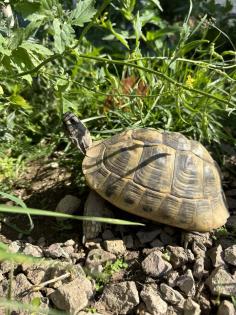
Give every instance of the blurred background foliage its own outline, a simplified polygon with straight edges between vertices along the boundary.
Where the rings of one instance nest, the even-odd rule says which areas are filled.
[[[219,148],[223,142],[235,146],[236,52],[235,48],[236,36],[236,16],[230,1],[226,1],[225,5],[216,4],[213,0],[190,1],[152,0],[99,1],[15,0],[10,2],[11,11],[5,1],[1,1],[0,36],[0,178],[2,190],[8,190],[29,161],[47,156],[56,150],[64,150],[67,142],[63,131],[61,119],[64,111],[72,111],[85,121],[95,139],[109,136],[126,128],[145,127],[152,127],[164,130],[179,131],[190,137]]]

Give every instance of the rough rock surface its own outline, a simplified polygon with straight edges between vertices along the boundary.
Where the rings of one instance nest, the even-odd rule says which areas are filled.
[[[188,296],[194,296],[196,292],[195,283],[195,281],[193,277],[192,271],[189,268],[186,272],[177,279],[176,284],[181,290],[183,292]]]
[[[155,251],[151,253],[143,260],[142,264],[142,268],[145,273],[153,277],[159,277],[164,275],[168,273],[172,268],[171,264],[164,259],[162,257],[162,253],[159,251]]]
[[[233,303],[230,302],[226,300],[224,300],[220,305],[217,312],[217,315],[235,315],[236,313],[236,309],[233,304]]]
[[[173,268],[177,268],[181,267],[181,266],[186,264],[188,260],[188,256],[186,251],[183,247],[173,246],[167,246],[167,249],[170,253],[170,261],[173,267]]]
[[[105,250],[113,254],[118,255],[124,255],[126,251],[126,247],[125,246],[123,240],[107,240],[105,241],[104,242],[104,246]]]
[[[232,296],[236,295],[236,284],[235,286],[236,280],[236,274],[235,272],[233,276],[227,271],[224,269],[220,267],[216,268],[215,268],[206,281],[206,283],[209,287],[212,293],[213,294],[217,295],[218,294],[228,296]]]
[[[169,302],[172,305],[176,305],[180,308],[183,308],[183,305],[185,300],[183,296],[176,290],[172,288],[166,284],[165,283],[161,283],[160,288],[162,295],[165,301]]]
[[[139,304],[139,294],[136,285],[134,281],[128,281],[126,282],[121,282],[117,284],[110,284],[106,286],[104,290],[101,298],[98,305],[102,306],[106,310],[112,312],[112,314],[127,314],[133,310],[135,306]]]
[[[224,258],[226,262],[234,266],[236,266],[236,245],[233,245],[225,249],[224,253],[225,257],[226,258]]]
[[[34,236],[19,240],[9,241],[9,251],[13,253],[23,253],[35,257],[38,263],[31,264],[24,262],[17,265],[5,260],[0,263],[0,297],[6,297],[9,287],[9,279],[13,276],[12,286],[14,299],[28,303],[35,298],[39,298],[42,306],[46,308],[50,305],[57,309],[66,311],[71,314],[82,315],[88,314],[107,315],[127,314],[132,315],[235,315],[234,305],[231,301],[231,297],[236,295],[235,245],[232,236],[222,238],[218,236],[214,238],[214,233],[185,233],[185,248],[181,239],[181,230],[162,225],[153,225],[153,229],[146,224],[146,228],[122,226],[112,229],[108,228],[97,238],[83,244],[81,239],[77,232],[76,236],[66,235],[59,239],[54,243],[48,240],[46,236],[42,236],[37,240]],[[25,315],[23,312],[15,315]]]
[[[201,313],[200,305],[194,301],[190,298],[189,298],[185,301],[184,306],[184,315],[200,315]]]
[[[53,292],[50,294],[50,298],[57,308],[68,312],[71,314],[75,314],[87,306],[89,302],[93,295],[93,288],[91,282],[86,278],[81,276],[68,283],[63,284]]]
[[[168,306],[166,302],[161,298],[160,294],[158,294],[157,287],[152,285],[145,285],[141,292],[140,291],[140,296],[143,301],[145,304],[148,311],[149,312],[154,315],[157,315],[166,314]]]

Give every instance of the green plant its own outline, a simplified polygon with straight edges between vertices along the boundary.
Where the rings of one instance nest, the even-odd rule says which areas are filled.
[[[197,5],[190,1],[185,19],[170,23],[162,17],[163,9],[158,1],[114,1],[110,5],[108,1],[79,1],[74,9],[60,0],[40,1],[19,0],[11,2],[13,11],[23,16],[23,25],[18,21],[14,28],[10,28],[5,20],[1,19],[0,38],[0,75],[1,79],[0,98],[0,147],[7,144],[11,149],[8,169],[17,168],[17,158],[22,155],[21,163],[37,158],[37,152],[42,152],[43,148],[51,148],[44,151],[47,156],[55,150],[65,148],[65,142],[62,131],[61,116],[63,111],[72,110],[87,123],[95,139],[106,137],[127,128],[148,127],[181,132],[206,144],[225,141],[235,145],[233,126],[225,129],[225,120],[228,127],[235,119],[235,100],[236,86],[235,61],[236,55],[229,39],[206,15],[191,21]],[[229,44],[223,52],[216,44],[220,34]],[[11,172],[7,186],[15,181]],[[134,77],[134,82],[131,86],[126,81]],[[213,38],[207,34],[218,29]],[[67,150],[64,156],[71,155],[71,150]],[[75,165],[79,169],[77,161],[68,166]],[[6,171],[1,177],[6,177]]]
[[[105,284],[109,282],[110,278],[116,273],[120,271],[128,268],[128,264],[122,259],[118,259],[114,262],[107,262],[104,267],[102,271],[102,272],[97,273],[94,272],[89,274],[89,277],[95,280],[95,283],[96,291],[100,292],[103,288]]]

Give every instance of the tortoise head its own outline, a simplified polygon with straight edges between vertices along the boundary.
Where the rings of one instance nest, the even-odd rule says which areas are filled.
[[[63,122],[66,130],[70,139],[75,146],[84,154],[86,154],[86,150],[92,145],[92,140],[90,134],[88,130],[80,120],[73,113],[67,112],[66,112],[63,117]]]

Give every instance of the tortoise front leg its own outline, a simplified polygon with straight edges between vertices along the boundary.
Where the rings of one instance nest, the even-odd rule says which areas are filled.
[[[95,191],[91,190],[89,194],[85,203],[84,210],[84,215],[87,216],[103,217],[105,213],[105,200],[98,194]],[[104,225],[104,224],[100,222],[90,221],[83,221],[83,228],[84,242],[89,239],[91,239],[96,238],[103,229]]]

